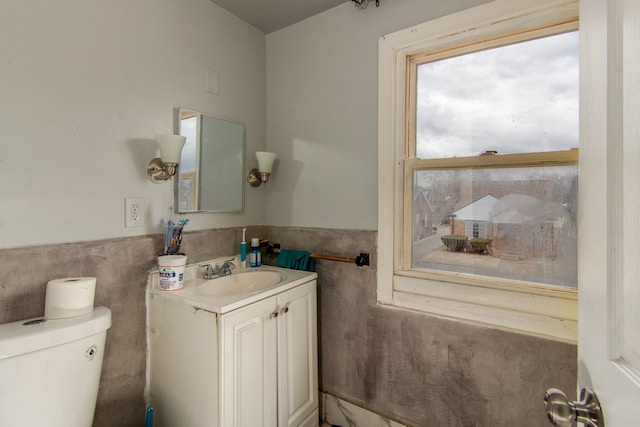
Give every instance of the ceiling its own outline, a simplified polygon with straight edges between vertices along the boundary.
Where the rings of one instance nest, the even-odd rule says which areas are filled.
[[[277,30],[288,26],[341,4],[350,0],[209,0],[267,34]]]

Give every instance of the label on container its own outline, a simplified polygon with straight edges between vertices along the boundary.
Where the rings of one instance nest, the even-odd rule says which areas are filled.
[[[261,252],[260,250],[252,249],[252,250],[249,255],[249,263],[251,267],[257,267],[261,266]]]
[[[159,274],[160,290],[173,290],[182,289],[183,285],[184,273],[184,266],[180,267],[160,267]]]

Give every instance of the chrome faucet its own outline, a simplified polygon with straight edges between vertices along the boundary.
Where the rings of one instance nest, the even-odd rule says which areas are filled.
[[[212,278],[214,269],[213,268],[211,264],[203,264],[198,266],[201,268],[203,268],[205,269],[203,277],[204,277],[204,279],[208,280]]]
[[[204,279],[208,280],[230,275],[235,267],[233,263],[233,258],[226,261],[221,265],[216,266],[215,268],[210,264],[199,265],[201,268],[205,268]]]

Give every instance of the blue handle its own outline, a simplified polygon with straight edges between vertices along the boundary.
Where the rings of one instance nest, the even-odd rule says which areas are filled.
[[[153,427],[153,406],[150,406],[147,408],[145,422],[145,427]]]

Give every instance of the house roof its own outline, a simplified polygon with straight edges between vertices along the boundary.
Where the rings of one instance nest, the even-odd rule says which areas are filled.
[[[463,220],[488,221],[490,218],[490,213],[497,199],[489,193],[481,198],[476,200],[469,204],[453,212],[456,220]]]
[[[413,193],[413,204],[415,205],[418,199],[424,199],[425,204],[427,205],[430,210],[434,210],[433,209],[428,197],[428,192],[431,190],[424,190],[418,187],[415,187]]]
[[[555,202],[546,202],[531,196],[522,194],[511,194],[497,199],[492,195],[488,194],[453,212],[456,220],[469,221],[490,221],[498,223],[511,223],[515,224],[534,223],[539,223],[549,220],[570,217],[570,214],[566,208],[559,203]]]
[[[559,203],[555,202],[546,202],[531,196],[520,194],[511,194],[499,199],[493,206],[490,217],[493,222],[518,224],[529,223],[540,223],[548,220],[552,220],[571,216],[566,208]]]

